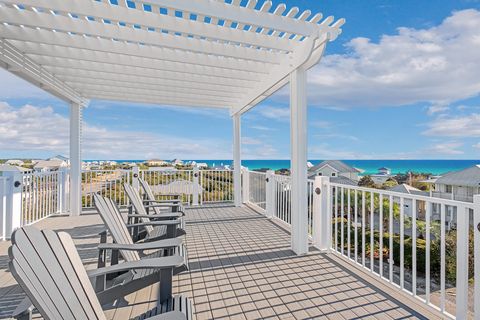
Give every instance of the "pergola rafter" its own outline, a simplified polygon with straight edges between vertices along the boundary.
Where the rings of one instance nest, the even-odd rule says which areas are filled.
[[[0,0],[0,66],[55,95],[71,104],[70,146],[71,170],[70,206],[73,214],[79,214],[81,207],[81,130],[82,108],[90,99],[179,106],[221,108],[230,110],[234,123],[234,175],[235,205],[241,205],[240,180],[241,115],[290,82],[291,90],[292,184],[292,249],[300,255],[308,251],[306,195],[306,71],[319,61],[328,42],[333,40],[340,34],[344,19],[336,20],[308,10],[304,11],[281,4],[273,8],[270,0],[23,0]]]

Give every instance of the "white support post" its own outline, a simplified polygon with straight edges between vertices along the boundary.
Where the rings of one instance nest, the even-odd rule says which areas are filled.
[[[234,170],[233,174],[234,186],[234,203],[236,207],[240,207],[242,204],[241,179],[241,123],[239,114],[235,114],[233,117],[233,164]]]
[[[193,184],[192,201],[192,205],[194,206],[198,206],[199,204],[199,193],[201,189],[200,187],[199,180],[199,175],[200,175],[198,167],[194,167],[193,170]]]
[[[474,209],[473,212],[473,221],[474,243],[474,275],[476,275],[474,278],[474,314],[475,320],[480,320],[480,258],[480,194],[478,194],[473,196]]]
[[[248,168],[243,168],[242,171],[242,199],[244,204],[249,202],[249,193],[250,192],[249,185],[249,172]]]
[[[308,253],[308,232],[307,183],[307,112],[306,71],[300,68],[293,71],[290,75],[290,90],[291,130],[291,178],[292,182],[291,191],[291,208],[292,212],[291,223],[292,250],[298,255],[300,255]]]
[[[69,174],[68,173],[68,168],[63,168],[58,172],[60,172],[59,183],[60,184],[59,189],[59,202],[58,209],[60,213],[64,213],[66,212],[68,207],[67,203],[68,185]]]
[[[139,192],[140,186],[139,181],[139,177],[140,171],[138,166],[134,166],[133,168],[132,166],[132,187],[138,192]]]
[[[315,246],[319,249],[323,251],[329,252],[331,247],[331,219],[332,215],[331,211],[331,207],[329,203],[330,197],[330,188],[329,183],[331,179],[327,176],[316,176],[313,189],[314,192],[313,197],[313,241]]]
[[[456,289],[456,319],[466,319],[468,311],[468,265],[469,243],[468,239],[469,235],[469,211],[463,206],[457,206],[457,252]]]
[[[274,217],[275,209],[275,199],[274,182],[273,178],[274,178],[275,171],[269,169],[266,173],[266,214],[267,218],[272,218]]]
[[[82,107],[77,104],[71,104],[70,109],[70,216],[80,216],[82,208],[81,182],[81,137],[82,115]]]
[[[2,227],[3,239],[10,239],[12,233],[22,225],[22,197],[23,179],[23,175],[19,172],[4,172],[2,176],[7,177],[7,182],[4,190],[5,194],[3,201],[3,206],[5,209],[4,214],[2,218]]]

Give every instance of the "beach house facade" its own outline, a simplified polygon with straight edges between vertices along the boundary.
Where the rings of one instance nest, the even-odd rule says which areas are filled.
[[[475,165],[475,166],[462,170],[448,173],[432,181],[433,185],[432,196],[447,199],[472,202],[474,194],[480,194],[480,165]]]
[[[317,176],[321,176],[330,177],[330,181],[337,183],[352,185],[357,185],[359,180],[359,170],[348,165],[344,162],[337,160],[328,160],[320,163],[308,169],[308,175],[309,179],[313,179]]]

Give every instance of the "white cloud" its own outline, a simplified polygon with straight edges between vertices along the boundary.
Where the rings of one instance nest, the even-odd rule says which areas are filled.
[[[478,149],[480,149],[480,142],[475,144],[471,147]]]
[[[2,84],[0,87],[0,97],[3,99],[51,99],[53,96],[43,90],[12,74],[5,70],[0,68],[0,83]]]
[[[265,117],[266,118],[279,121],[289,121],[290,117],[290,108],[288,107],[275,107],[267,105],[265,106],[259,106],[258,109],[259,114]]]
[[[249,126],[249,128],[261,131],[275,131],[276,129],[264,126],[256,125],[251,125],[253,126]]]
[[[433,115],[438,113],[445,112],[449,110],[449,108],[447,105],[439,104],[435,104],[430,106],[427,108],[427,114],[429,115]]]
[[[242,137],[241,140],[243,145],[261,145],[262,143],[263,142],[259,140],[254,138],[248,137]]]
[[[460,155],[465,153],[461,150],[459,150],[463,145],[463,143],[454,141],[450,141],[448,142],[436,143],[426,149],[425,152],[427,154],[436,155],[440,156],[445,155],[451,156],[452,155]]]
[[[325,56],[319,64],[310,71],[309,84],[309,102],[314,105],[343,107],[366,106],[397,106],[427,101],[437,105],[459,100],[478,95],[480,91],[480,61],[479,57],[480,47],[480,11],[472,9],[455,12],[439,25],[426,29],[399,28],[396,35],[383,35],[377,44],[366,38],[355,38],[346,45],[351,52],[347,54]]]
[[[84,159],[98,158],[133,159],[143,159],[155,157],[170,159],[177,157],[197,159],[226,158],[231,158],[231,145],[230,140],[225,141],[220,139],[191,139],[174,136],[141,132],[112,130],[84,123],[82,147]],[[0,129],[0,150],[26,151],[31,153],[46,152],[68,154],[69,132],[69,119],[57,113],[51,107],[39,107],[27,105],[17,109],[5,103],[0,103],[0,118],[2,122]]]
[[[352,135],[333,133],[328,133],[324,134],[320,134],[314,135],[314,138],[319,139],[341,139],[353,141],[359,141],[361,140],[357,137]]]
[[[471,113],[473,114],[462,116],[453,117],[445,116],[440,116],[427,125],[428,129],[423,132],[426,135],[431,136],[454,137],[480,137],[480,114],[476,113]]]

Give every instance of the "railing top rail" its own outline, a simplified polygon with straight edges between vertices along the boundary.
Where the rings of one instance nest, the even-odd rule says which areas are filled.
[[[330,183],[331,186],[336,187],[353,190],[363,191],[367,192],[371,192],[388,196],[391,196],[399,198],[405,198],[415,200],[423,201],[433,203],[438,203],[453,206],[462,206],[471,209],[475,208],[474,207],[473,203],[434,197],[403,193],[401,192],[391,191],[380,189],[348,185],[336,183]]]

